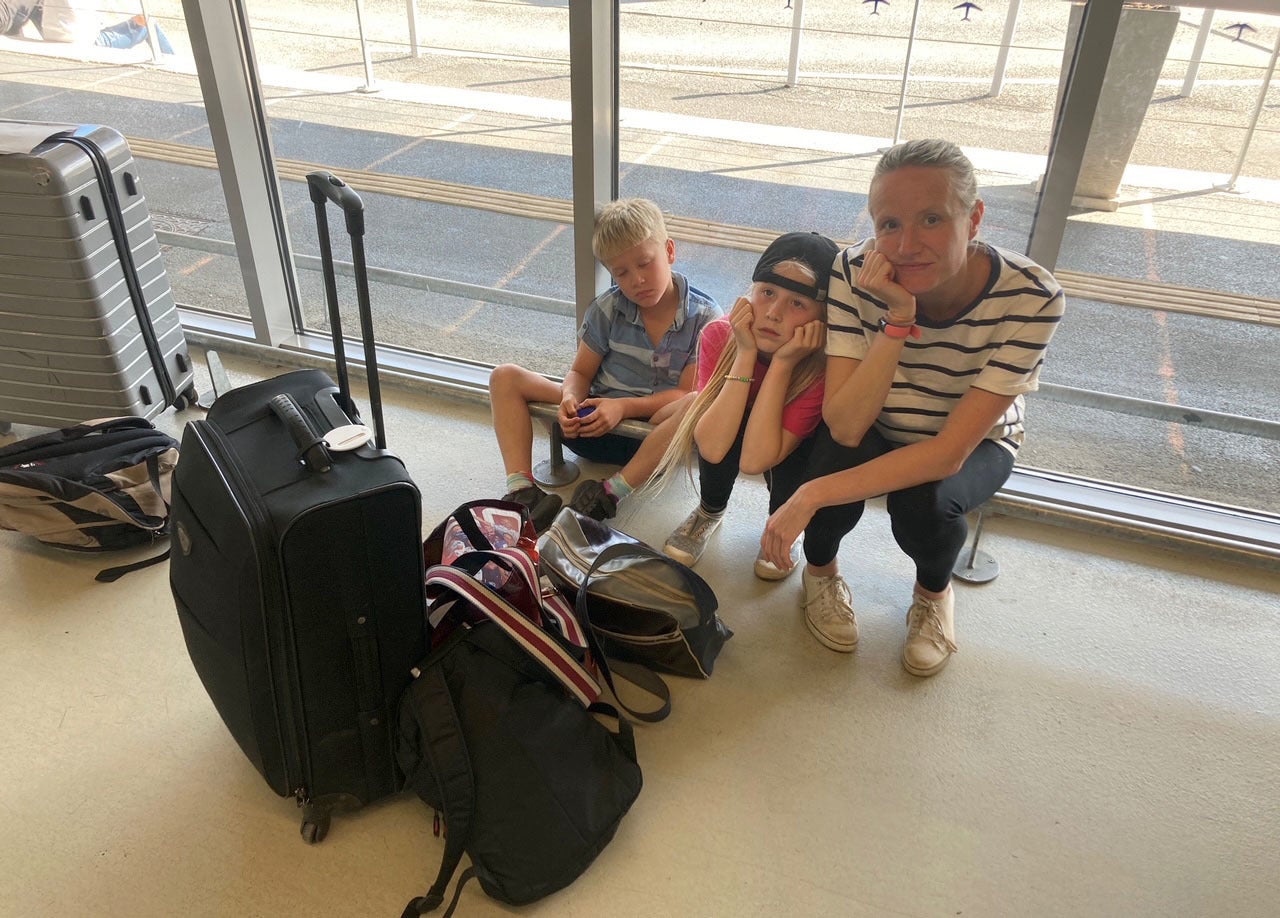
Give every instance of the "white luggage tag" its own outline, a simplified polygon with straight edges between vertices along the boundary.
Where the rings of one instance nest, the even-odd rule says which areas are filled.
[[[351,424],[335,428],[324,435],[324,440],[330,450],[339,452],[355,450],[372,442],[373,433],[368,426],[361,424]]]

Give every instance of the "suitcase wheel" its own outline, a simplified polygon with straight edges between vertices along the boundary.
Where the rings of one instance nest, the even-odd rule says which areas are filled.
[[[176,411],[180,412],[190,407],[196,407],[199,403],[198,394],[194,386],[190,386],[175,397],[173,405]]]
[[[330,826],[331,818],[330,807],[314,803],[308,803],[304,805],[300,832],[303,839],[307,844],[315,844],[321,842],[326,836]]]

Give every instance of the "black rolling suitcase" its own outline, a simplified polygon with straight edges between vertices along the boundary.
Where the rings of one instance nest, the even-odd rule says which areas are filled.
[[[394,755],[394,713],[413,666],[425,655],[424,595],[420,495],[400,459],[386,451],[363,251],[363,209],[356,193],[326,172],[307,176],[319,226],[339,385],[319,370],[301,370],[240,388],[218,397],[205,419],[187,423],[173,480],[171,584],[190,658],[229,731],[278,795],[295,797],[304,810],[301,834],[310,843],[324,838],[334,804],[366,803],[399,790],[403,783]],[[360,422],[349,393],[326,213],[328,199],[341,205],[351,237],[376,444],[368,443],[369,429],[352,434],[363,445],[339,442]]]
[[[0,120],[0,420],[58,428],[91,419],[118,416],[153,418],[171,405],[180,409],[196,402],[191,362],[136,164],[123,136],[111,128],[92,125],[70,126]]]

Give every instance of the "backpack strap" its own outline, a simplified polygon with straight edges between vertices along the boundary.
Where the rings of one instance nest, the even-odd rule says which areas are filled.
[[[67,448],[65,444],[71,444],[93,435],[100,436],[116,432],[141,431],[155,431],[155,426],[150,421],[139,417],[126,416],[85,422],[18,441],[0,449],[0,466],[7,466],[64,454],[78,447]],[[170,439],[165,435],[156,431],[158,437],[162,439]]]
[[[136,563],[108,568],[101,571],[95,576],[95,581],[107,583],[114,582],[129,573],[163,562],[169,558],[171,549],[166,549],[163,553]],[[147,458],[147,468],[150,483],[166,508],[166,522],[171,504],[165,497],[160,479],[159,464],[159,456],[153,455]]]
[[[411,900],[402,913],[402,918],[412,918],[435,910],[443,901],[445,891],[463,855],[475,806],[475,791],[469,755],[455,706],[442,670],[437,666],[426,666],[419,675],[421,700],[415,707],[419,717],[431,717],[431,723],[424,726],[423,735],[432,737],[432,741],[423,743],[423,751],[429,760],[431,773],[435,776],[445,814],[446,828],[445,848],[438,875],[426,895]],[[451,914],[462,885],[470,876],[464,873],[450,907]]]
[[[114,582],[127,574],[162,562],[170,558],[171,549],[167,549],[162,553],[142,561],[126,565],[117,566],[100,571],[95,577],[95,581],[106,583]]]

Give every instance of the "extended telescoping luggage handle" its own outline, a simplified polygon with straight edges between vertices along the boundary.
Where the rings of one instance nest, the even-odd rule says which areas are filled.
[[[375,428],[376,445],[379,450],[386,449],[386,440],[370,303],[364,244],[365,226],[363,204],[359,195],[338,177],[326,171],[320,170],[307,174],[307,180],[311,199],[315,207],[325,289],[340,393],[344,409],[350,411],[354,403],[351,399],[344,340],[341,327],[331,241],[326,209],[328,201],[336,203],[344,212],[347,231],[350,237],[370,402]]]

